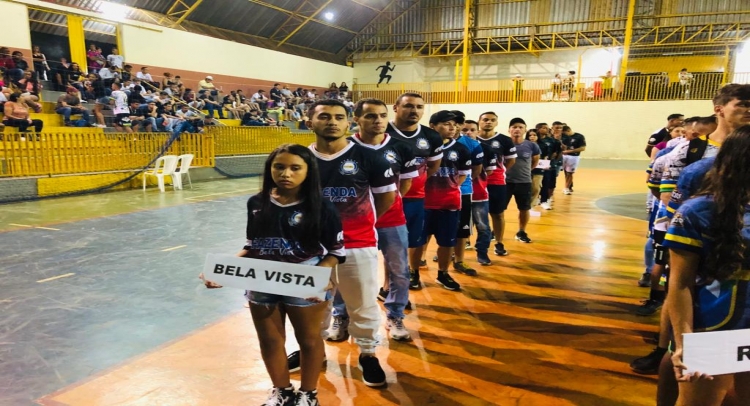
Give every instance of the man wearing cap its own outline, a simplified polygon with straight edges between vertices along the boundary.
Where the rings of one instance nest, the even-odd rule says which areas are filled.
[[[207,77],[203,80],[199,81],[199,90],[203,90],[209,92],[210,92],[211,95],[216,96],[218,93],[215,86],[213,82],[213,77],[211,76],[205,76]]]
[[[513,118],[510,122],[509,133],[515,145],[517,154],[516,163],[506,171],[507,198],[509,204],[511,199],[515,197],[516,205],[519,211],[519,231],[515,234],[515,239],[524,243],[530,243],[531,241],[525,230],[529,220],[531,204],[532,171],[538,164],[541,152],[539,146],[535,143],[525,139],[526,128],[526,124],[524,120],[520,118]]]
[[[73,126],[71,119],[71,114],[81,114],[86,123],[90,123],[90,118],[88,110],[81,105],[81,101],[78,95],[78,91],[75,87],[69,86],[66,90],[66,94],[61,95],[57,100],[56,111],[57,114],[63,115],[64,119],[64,126]]]

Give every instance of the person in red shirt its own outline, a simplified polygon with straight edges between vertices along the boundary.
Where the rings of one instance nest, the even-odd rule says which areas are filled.
[[[437,254],[438,258],[438,272],[437,283],[449,290],[460,290],[460,285],[449,275],[448,270],[452,250],[456,243],[461,204],[461,193],[460,186],[471,173],[471,154],[465,146],[457,142],[454,137],[457,130],[456,123],[456,115],[452,112],[445,109],[432,115],[430,119],[430,126],[439,133],[444,143],[442,148],[443,156],[439,170],[433,175],[428,178],[425,184],[425,220],[422,237],[422,241],[427,241],[430,235],[434,235],[438,246]],[[420,257],[426,247],[424,245],[418,249]]]
[[[386,281],[385,289],[381,288],[377,298],[385,302],[387,317],[386,328],[393,340],[407,340],[411,337],[403,324],[404,310],[408,303],[409,291],[409,272],[407,252],[408,234],[401,196],[409,191],[412,184],[412,179],[418,176],[416,162],[413,150],[409,145],[386,134],[388,111],[385,103],[377,99],[361,99],[354,107],[353,116],[359,127],[359,132],[350,138],[355,142],[380,154],[387,160],[398,180],[398,191],[395,202],[387,212],[379,217],[375,226],[378,234],[378,247],[382,252],[385,261]]]

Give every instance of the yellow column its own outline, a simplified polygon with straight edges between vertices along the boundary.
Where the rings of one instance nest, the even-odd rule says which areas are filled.
[[[472,43],[472,37],[470,34],[473,24],[471,17],[472,9],[474,5],[474,0],[466,0],[464,22],[464,37],[462,65],[462,86],[463,94],[462,101],[467,103],[468,95],[469,67],[470,67],[469,56]]]
[[[117,24],[116,27],[116,36],[117,46],[119,54],[124,56],[125,54],[123,39],[123,25],[121,24]]]
[[[722,79],[722,85],[724,85],[728,83],[728,79],[732,69],[732,56],[730,52],[730,47],[726,46],[725,50],[724,71]]]
[[[71,62],[75,62],[79,64],[82,70],[86,71],[87,67],[87,63],[85,39],[83,25],[83,16],[67,14],[68,33]]]
[[[623,53],[619,75],[619,86],[621,87],[621,91],[624,90],[624,86],[628,63],[630,48],[632,42],[633,30],[633,23],[637,0],[629,0],[628,14],[627,19],[624,42]]]

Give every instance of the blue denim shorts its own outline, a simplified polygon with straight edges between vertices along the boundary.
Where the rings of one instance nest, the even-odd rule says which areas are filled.
[[[287,306],[300,307],[310,307],[318,304],[321,302],[313,302],[302,298],[252,291],[247,290],[244,295],[248,302],[257,305],[261,305],[271,307],[281,303]],[[304,265],[316,265],[323,258],[316,257],[307,261],[300,263]],[[331,290],[326,292],[325,301],[331,300],[333,296]]]

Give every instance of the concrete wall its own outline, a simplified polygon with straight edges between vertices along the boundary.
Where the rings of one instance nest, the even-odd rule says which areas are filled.
[[[0,1],[0,13],[3,17],[3,30],[4,34],[0,43],[4,46],[11,48],[30,51],[32,47],[31,43],[30,30],[27,7],[22,4],[18,4]],[[31,62],[30,55],[24,55],[29,58],[28,61]]]

